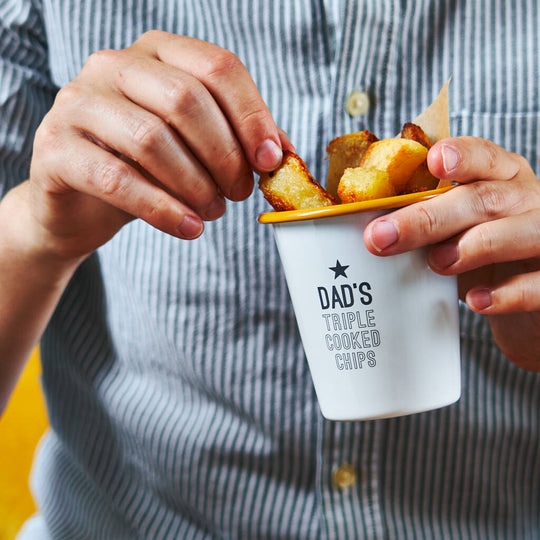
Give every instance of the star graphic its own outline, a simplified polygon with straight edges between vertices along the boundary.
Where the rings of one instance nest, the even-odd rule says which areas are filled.
[[[345,272],[349,266],[350,265],[341,265],[341,264],[338,259],[337,261],[336,259],[336,265],[333,267],[329,267],[329,269],[333,271],[335,273],[334,278],[335,279],[336,279],[340,276],[347,278],[347,276]]]

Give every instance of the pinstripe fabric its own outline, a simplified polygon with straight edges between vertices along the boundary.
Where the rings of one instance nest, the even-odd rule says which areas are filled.
[[[270,229],[256,223],[256,215],[267,207],[257,193],[246,202],[230,204],[226,217],[208,226],[203,238],[187,243],[166,236],[139,222],[132,223],[80,267],[65,293],[42,341],[43,379],[53,429],[37,455],[33,483],[42,512],[24,538],[82,539],[261,538],[472,538],[531,539],[540,537],[540,377],[513,367],[495,347],[486,321],[462,308],[463,397],[457,404],[440,410],[404,418],[360,423],[334,423],[323,420],[319,413]],[[452,75],[450,106],[453,133],[483,136],[524,155],[539,172],[539,9],[536,1],[456,0],[382,1],[326,0],[268,1],[248,0],[121,0],[5,0],[0,3],[0,189],[4,191],[27,176],[32,133],[53,100],[54,90],[72,80],[93,50],[125,47],[146,30],[156,28],[209,40],[234,51],[247,65],[276,119],[286,131],[316,177],[325,177],[324,145],[336,135],[367,128],[382,136],[391,135],[428,105],[447,78]],[[356,87],[368,91],[372,105],[366,117],[350,118],[343,107],[347,94]],[[345,490],[332,485],[332,472],[344,462],[355,466],[357,482]]]

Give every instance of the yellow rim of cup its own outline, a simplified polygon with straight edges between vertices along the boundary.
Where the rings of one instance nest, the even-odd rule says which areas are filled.
[[[261,214],[258,219],[260,223],[267,224],[272,224],[325,218],[345,215],[362,212],[382,210],[403,207],[421,201],[429,199],[453,189],[454,185],[422,192],[413,193],[380,199],[376,199],[358,202],[341,204],[323,207],[302,210],[282,211],[274,211]]]

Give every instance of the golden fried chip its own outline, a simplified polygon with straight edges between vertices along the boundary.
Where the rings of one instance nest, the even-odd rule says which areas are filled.
[[[416,168],[426,159],[428,150],[420,143],[412,140],[399,138],[389,138],[371,144],[360,163],[358,167],[367,168],[372,168],[387,172],[390,178],[390,182],[394,185],[396,193],[401,192],[406,186]]]
[[[422,162],[417,168],[412,175],[402,193],[411,193],[435,189],[440,181],[430,173],[426,162]],[[402,138],[414,140],[425,146],[429,150],[432,145],[428,137],[421,127],[411,122],[404,124],[401,134]]]
[[[440,181],[430,173],[426,162],[422,162],[413,173],[402,192],[403,193],[413,193],[435,189]]]
[[[425,133],[421,127],[411,122],[407,122],[403,127],[401,133],[401,137],[405,139],[413,140],[420,143],[424,146],[429,150],[432,145],[428,137]]]
[[[397,193],[388,173],[377,169],[360,167],[346,169],[341,178],[338,189],[338,195],[343,203],[357,202],[393,196]]]
[[[379,140],[376,136],[365,129],[364,131],[343,135],[332,140],[328,145],[326,150],[329,158],[329,164],[326,189],[331,195],[336,196],[339,183],[345,169],[357,167],[370,145]]]
[[[260,174],[259,186],[266,200],[271,204],[274,209],[279,211],[307,209],[321,207],[336,204],[336,200],[322,188],[309,172],[303,160],[297,155],[289,151],[284,151],[282,163],[274,172]]]

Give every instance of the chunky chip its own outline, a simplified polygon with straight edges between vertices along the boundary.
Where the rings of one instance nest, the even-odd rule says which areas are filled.
[[[326,189],[332,196],[337,196],[337,190],[341,177],[346,169],[357,167],[371,144],[379,140],[372,132],[365,130],[364,131],[343,135],[332,140],[328,145],[326,149],[329,161]]]
[[[347,168],[341,178],[338,191],[340,199],[343,203],[356,202],[362,200],[368,200],[388,197],[396,195],[395,187],[392,183],[389,174],[385,171],[369,168],[356,167],[358,168]]]
[[[395,138],[390,138],[376,142],[371,145],[358,166],[364,168],[373,168],[387,172],[398,193],[406,186],[406,185],[413,172],[427,158],[427,148],[414,140]]]
[[[422,162],[417,168],[412,175],[402,193],[411,193],[433,189],[437,187],[439,180],[430,173],[426,162]],[[429,150],[432,145],[430,140],[421,127],[413,123],[409,122],[404,125],[401,132],[401,137],[407,139],[413,140],[422,144]]]
[[[291,152],[284,152],[284,158],[280,167],[271,173],[261,175],[259,186],[265,197],[277,211],[307,209],[338,204],[338,198],[342,203],[357,202],[428,190],[436,188],[439,181],[429,172],[426,161],[431,142],[421,127],[413,123],[407,123],[403,127],[400,137],[380,140],[367,130],[338,137],[331,141],[327,148],[329,167],[326,190],[314,179],[299,156]]]
[[[403,127],[401,133],[401,138],[405,139],[409,139],[417,142],[423,145],[429,150],[432,145],[428,137],[422,129],[421,127],[411,122],[407,122]]]
[[[274,171],[262,174],[259,181],[259,186],[266,200],[271,204],[274,209],[279,211],[307,209],[329,206],[337,203],[336,199],[327,192],[313,177],[309,172],[305,163],[299,156],[289,151],[285,151],[281,165]]]
[[[414,140],[399,138],[381,140],[370,145],[358,167],[348,170],[346,178],[342,178],[338,187],[338,195],[343,202],[357,202],[376,198],[392,196],[403,192],[416,169],[425,161],[427,154],[427,148]],[[382,171],[385,175],[375,174]],[[381,182],[381,186],[377,186],[377,182]]]

